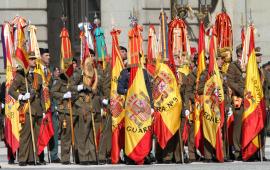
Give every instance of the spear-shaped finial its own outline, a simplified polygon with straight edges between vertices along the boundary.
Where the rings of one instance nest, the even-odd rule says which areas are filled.
[[[63,23],[64,28],[66,25],[67,17],[63,14],[61,18],[61,19]]]
[[[253,23],[252,12],[250,7],[250,13],[249,20],[249,24],[252,25]]]

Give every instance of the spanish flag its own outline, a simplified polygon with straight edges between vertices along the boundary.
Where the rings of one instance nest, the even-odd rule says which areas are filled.
[[[202,123],[201,118],[202,120],[201,114],[202,116],[203,108],[203,104],[202,97],[197,95],[195,92],[195,99],[194,118],[194,133],[195,141],[194,139],[195,145],[195,147],[200,150],[201,153],[203,153],[203,134],[201,125]],[[198,87],[198,85],[200,76],[205,69],[206,68],[205,63],[205,33],[204,24],[201,20],[199,30],[198,55],[198,62],[196,86],[196,90]]]
[[[203,101],[204,105],[203,122],[203,131],[204,137],[212,146],[216,151],[216,157],[218,161],[222,162],[224,161],[222,136],[221,129],[223,125],[224,117],[224,94],[222,82],[217,64],[215,58],[217,54],[216,47],[215,26],[212,29],[212,35],[210,39],[209,52],[209,63],[207,80],[205,84]]]
[[[17,27],[15,31],[16,37],[15,41],[17,42],[16,52],[15,53],[17,61],[18,61],[26,73],[28,71],[29,67],[28,59],[28,55],[26,49],[26,41],[24,31],[24,24],[25,20],[22,18],[20,18],[16,24],[15,26]]]
[[[68,30],[64,27],[63,27],[61,31],[60,38],[61,36],[61,64],[60,62],[61,71],[62,69],[67,77],[71,77],[73,73],[72,59],[73,59],[71,48],[71,42],[70,42]]]
[[[158,63],[156,67],[156,73],[154,77],[153,90],[153,96],[155,111],[153,127],[154,127],[154,132],[157,138],[158,143],[163,149],[166,147],[167,143],[175,133],[176,133],[180,126],[180,115],[182,107],[182,103],[181,98],[176,79],[171,69],[167,65],[162,63]]]
[[[118,38],[119,35],[121,31],[119,30],[114,29],[111,31],[112,41],[112,73],[110,99],[110,110],[112,114],[112,143],[111,156],[112,164],[117,164],[119,161],[120,155],[120,151],[124,146],[124,121],[125,113],[123,107],[124,109],[124,100],[125,100],[124,96],[118,94],[117,92],[118,78],[123,68],[123,64],[122,59],[120,53]]]
[[[243,160],[247,160],[260,148],[259,139],[259,134],[263,128],[266,117],[264,96],[259,71],[256,61],[255,51],[254,28],[253,26],[250,26],[250,37],[245,37],[250,39],[249,56],[247,66],[245,87],[244,94],[244,111],[242,119],[242,156]]]
[[[19,133],[21,128],[21,124],[19,122],[19,113],[17,109],[19,106],[19,102],[8,94],[9,89],[12,82],[15,77],[16,69],[13,56],[14,54],[14,48],[12,31],[12,27],[8,23],[4,23],[2,27],[2,36],[1,38],[2,42],[3,52],[6,63],[6,80],[5,107],[5,140],[7,144],[11,149],[13,154],[16,154],[15,153],[19,147]]]
[[[145,81],[142,67],[140,66],[138,67],[133,67],[134,71],[134,78],[130,77],[130,84],[126,98],[125,109],[126,114],[125,117],[125,154],[134,161],[138,164],[144,164],[144,159],[148,154],[150,152],[152,139],[151,141],[152,134],[151,136],[151,124],[152,126],[151,109],[150,99],[145,83]]]

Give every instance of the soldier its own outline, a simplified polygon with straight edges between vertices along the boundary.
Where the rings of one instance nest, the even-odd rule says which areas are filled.
[[[34,69],[36,66],[36,57],[32,52],[29,56],[29,66],[30,68],[26,74],[22,69],[17,71],[16,76],[9,90],[9,94],[14,98],[19,100],[20,104],[19,108],[22,126],[20,133],[20,144],[18,161],[20,166],[25,166],[28,164],[34,164],[33,143],[31,136],[31,131],[30,124],[33,123],[34,137],[35,141],[34,145],[36,145],[40,124],[42,119],[45,115],[45,110],[44,101],[42,101],[42,78],[40,74],[34,73]],[[34,122],[30,122],[29,114],[30,114],[28,109],[24,112],[25,107],[28,108],[28,101],[30,101],[30,105],[33,119],[31,120]],[[28,85],[28,89],[25,88],[27,87],[26,82]]]
[[[52,74],[49,67],[50,61],[50,56],[49,49],[45,48],[40,48],[41,62],[41,68],[43,72],[43,83],[44,92],[46,89],[49,93],[49,89],[51,89],[53,81],[52,78]],[[54,114],[52,114],[52,120],[54,131],[57,133],[54,133],[54,137],[50,140],[49,145],[49,149],[51,152],[50,151],[51,162],[56,163],[60,163],[60,160],[58,156],[58,132],[57,134],[58,128],[58,123],[57,116]],[[52,104],[51,103],[52,99],[51,98],[47,98],[45,102]],[[51,104],[50,106],[48,105],[47,111],[51,109]],[[43,159],[44,161],[44,153],[42,152],[41,156]],[[54,113],[53,111],[52,113]]]
[[[100,110],[101,116],[102,117],[98,118],[97,119],[96,124],[99,134],[100,132],[99,146],[98,150],[99,154],[99,163],[102,164],[106,163],[110,163],[111,140],[112,122],[111,116],[109,110],[109,100],[110,96],[111,80],[111,66],[109,62],[106,62],[106,66],[104,70],[102,67],[102,63],[97,64],[97,71],[99,79],[98,84],[98,90],[99,104],[96,106],[100,106],[101,112]]]
[[[74,84],[73,88],[77,91],[78,95],[75,100],[74,106],[74,110],[77,116],[74,121],[78,122],[75,124],[75,132],[78,137],[76,140],[80,165],[97,164],[97,149],[95,145],[95,140],[93,125],[93,118],[92,114],[96,114],[94,107],[94,99],[97,93],[97,87],[98,79],[96,71],[93,64],[93,57],[87,57],[82,68],[82,70],[77,68],[76,72],[74,74]]]
[[[228,86],[227,77],[227,70],[232,58],[231,55],[232,51],[230,47],[223,47],[225,48],[218,49],[217,65],[218,65],[222,82],[223,84],[224,98],[225,108],[224,123],[222,129],[223,145],[224,161],[227,162],[231,162],[230,155],[232,154],[231,151],[232,151],[231,148],[229,141],[229,136],[227,120],[228,120],[229,116],[232,116],[232,110],[231,101],[230,90]]]
[[[190,158],[185,160],[186,163],[190,163],[196,161],[196,153],[194,141],[195,136],[194,135],[194,124],[193,113],[195,105],[195,100],[196,80],[196,74],[197,72],[196,67],[197,57],[194,57],[193,61],[191,64],[191,72],[187,75],[185,79],[183,79],[183,84],[181,88],[183,104],[183,109],[182,116],[186,122],[182,122],[181,123],[181,127],[185,126],[184,125],[184,123],[189,126],[188,137],[188,158]]]
[[[266,105],[266,117],[264,129],[262,131],[260,135],[261,135],[261,139],[262,151],[263,161],[270,161],[270,160],[265,157],[265,146],[267,131],[266,133],[267,128],[269,121],[268,123],[269,101],[269,95],[270,97],[269,91],[270,87],[269,80],[270,78],[269,73],[265,72],[265,70],[261,68],[260,67],[262,52],[261,54],[261,49],[260,47],[256,47],[255,49],[256,61],[258,65],[260,75],[263,88],[265,101]],[[260,158],[259,153],[258,154],[258,158]]]
[[[54,131],[54,135],[52,139],[51,139],[49,144],[50,148],[51,160],[52,163],[60,163],[61,161],[59,157],[58,156],[58,147],[59,123],[59,115],[57,111],[57,101],[52,96],[51,100],[52,118]],[[52,82],[52,86],[54,86],[57,82],[59,80],[60,70],[58,67],[55,67],[53,71]]]
[[[64,69],[63,72],[60,74],[59,79],[52,87],[50,91],[51,91],[52,96],[57,102],[57,107],[56,111],[59,113],[59,117],[61,128],[61,163],[65,165],[70,164],[70,151],[72,143],[71,124],[70,113],[73,113],[72,107],[69,105],[73,104],[73,100],[75,99],[77,93],[76,92],[73,88],[73,76],[69,79],[66,74],[65,76]],[[74,130],[74,128],[76,123],[75,118],[77,117],[76,113],[74,114],[73,115],[73,119],[72,126]],[[75,132],[75,142],[78,137]],[[73,152],[75,151],[74,149]]]
[[[236,50],[237,60],[232,62],[229,66],[227,72],[227,80],[229,88],[232,90],[233,114],[234,112],[234,125],[233,130],[234,128],[233,137],[233,141],[235,153],[234,154],[236,160],[242,160],[241,151],[241,139],[242,119],[242,115],[244,110],[243,105],[244,88],[245,84],[245,78],[246,74],[245,73],[245,69],[241,67],[242,48],[241,44],[237,46]]]
[[[49,68],[50,60],[49,50],[44,48],[39,48],[41,57],[40,64],[40,65],[42,73],[43,85],[43,93],[47,93],[49,93],[49,89],[51,88],[52,84],[51,73]],[[44,94],[44,99],[46,112],[50,110],[50,105],[49,107],[48,102],[49,104],[51,99],[48,97],[47,99],[45,94]],[[46,164],[46,161],[44,159],[44,150],[40,155],[40,161]],[[57,154],[56,157],[58,157]]]

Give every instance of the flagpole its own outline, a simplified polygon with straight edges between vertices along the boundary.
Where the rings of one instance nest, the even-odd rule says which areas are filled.
[[[32,113],[31,106],[29,98],[27,101],[29,106],[29,111],[30,127],[31,134],[33,149],[34,157],[34,161],[35,165],[37,165],[36,148],[34,134],[33,126],[32,121],[33,123],[32,118]],[[26,76],[24,76],[26,85],[26,89],[27,93],[29,93],[28,86],[28,82],[26,78]]]

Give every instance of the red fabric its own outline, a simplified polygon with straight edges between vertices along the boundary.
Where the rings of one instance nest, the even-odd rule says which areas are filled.
[[[52,113],[53,112],[49,111],[48,112],[45,117],[46,118],[43,118],[41,123],[38,139],[37,143],[38,155],[42,154],[41,153],[47,145],[50,139],[54,134],[54,132],[52,120]]]
[[[218,130],[216,136],[216,157],[219,162],[224,162],[223,146],[222,136],[221,129],[222,128],[218,128]]]
[[[158,112],[156,112],[154,113],[155,117],[153,124],[154,135],[155,134],[157,138],[157,140],[162,149],[164,149],[166,147],[167,143],[171,138],[174,134],[171,133],[167,127],[165,123],[164,123],[160,113]]]
[[[151,130],[148,130],[140,141],[133,150],[128,156],[130,158],[136,162],[136,164],[140,165],[144,163],[145,154],[146,155],[148,155],[151,149],[152,145],[152,140],[148,140],[152,138]]]
[[[182,134],[182,139],[185,145],[187,143],[189,134],[190,126],[188,123],[189,119],[188,121],[188,117],[185,117],[185,122]]]
[[[258,149],[258,148],[257,146],[252,143],[254,142],[250,142],[242,151],[242,159],[246,161],[247,160],[252,156],[255,154]]]
[[[112,133],[112,143],[111,154],[111,158],[112,164],[116,164],[119,163],[120,153],[121,149],[124,148],[125,134],[124,124],[124,120],[123,118],[121,122],[118,127],[118,128],[115,129]]]
[[[245,150],[245,147],[249,147],[248,146],[252,141],[260,132],[263,129],[264,125],[264,120],[266,120],[265,105],[265,103],[263,99],[262,99],[259,104],[257,108],[246,118],[243,120],[242,129],[242,150]],[[263,114],[258,114],[261,113]]]
[[[11,122],[9,118],[5,118],[5,141],[7,145],[11,148],[13,154],[15,154],[19,147],[19,142],[13,134],[12,131],[12,126]]]
[[[227,124],[227,129],[228,135],[229,145],[233,145],[233,133],[234,119],[234,115],[230,115],[232,116],[228,117]]]

